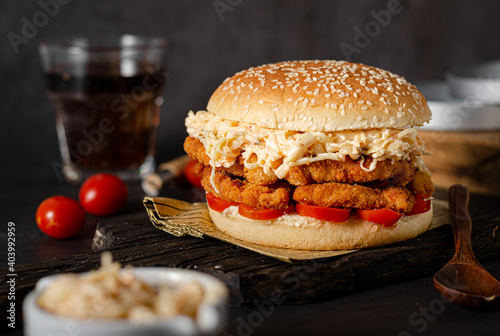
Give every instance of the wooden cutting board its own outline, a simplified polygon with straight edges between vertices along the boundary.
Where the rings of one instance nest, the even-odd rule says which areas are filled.
[[[95,251],[111,250],[116,259],[125,264],[148,266],[168,266],[194,269],[211,274],[223,280],[230,288],[232,305],[237,306],[243,303],[267,300],[274,300],[290,304],[304,303],[328,299],[367,289],[433,274],[448,262],[454,254],[454,246],[451,228],[447,225],[428,231],[414,239],[396,244],[364,250],[336,257],[297,262],[289,264],[212,238],[176,237],[154,228],[145,213],[99,223],[94,241]],[[500,257],[500,219],[471,214],[473,222],[472,244],[478,259],[482,261]]]
[[[444,226],[428,231],[415,239],[392,245],[359,251],[341,256],[293,263],[287,263],[226,243],[211,238],[176,237],[154,228],[145,212],[107,219],[99,224],[94,239],[94,248],[97,252],[109,250],[117,261],[135,266],[168,266],[199,270],[216,276],[227,284],[231,293],[231,305],[236,306],[244,303],[265,304],[298,304],[334,298],[351,293],[433,274],[453,256],[454,248],[450,226]],[[91,253],[42,263],[17,266],[16,295],[20,300],[32,289],[39,278],[52,274],[66,272],[84,272],[99,267],[100,253]],[[500,257],[499,219],[472,214],[473,224],[472,243],[478,259],[482,261]],[[6,279],[2,279],[0,287],[0,299],[2,312],[6,312],[8,301]],[[4,268],[0,274],[8,274]]]
[[[419,135],[425,142],[425,148],[431,155],[421,156],[431,173],[432,180],[435,186],[446,190],[452,185],[458,183],[466,185],[472,193],[500,196],[500,131],[433,131],[419,130]]]

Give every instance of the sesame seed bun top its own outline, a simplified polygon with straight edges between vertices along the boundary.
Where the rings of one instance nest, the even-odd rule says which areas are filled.
[[[431,112],[424,97],[416,88],[402,77],[375,67],[343,61],[328,61],[294,61],[263,65],[242,71],[227,79],[218,87],[208,102],[207,110],[225,119],[251,123],[267,128],[300,131],[322,131],[360,130],[375,128],[393,128],[421,126],[430,120]]]

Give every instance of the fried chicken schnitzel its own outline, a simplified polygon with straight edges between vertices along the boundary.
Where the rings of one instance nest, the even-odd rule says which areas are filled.
[[[370,171],[363,170],[361,167],[361,159],[353,160],[348,157],[343,161],[327,160],[317,161],[302,165],[291,167],[284,179],[294,186],[301,186],[316,183],[326,183],[330,182],[345,183],[365,183],[375,181],[381,181],[392,179],[391,185],[400,186],[404,186],[413,179],[417,170],[416,163],[412,160],[402,160],[398,161],[386,160],[378,162],[374,170]],[[251,170],[244,167],[241,154],[230,168],[219,168],[230,174],[244,178],[250,183],[260,185],[269,185],[278,181],[278,177],[274,173],[266,174],[260,166]],[[189,156],[206,166],[210,166],[210,160],[201,141],[192,137],[187,137],[184,144],[184,148]],[[366,158],[363,163],[363,167],[368,167],[374,159]],[[250,162],[254,162],[255,158],[250,157]]]
[[[376,209],[385,208],[400,212],[406,212],[411,210],[413,206],[413,196],[406,188],[398,187],[388,187],[381,189],[367,187],[359,185],[355,185],[339,183],[326,183],[322,184],[314,184],[298,187],[294,190],[293,199],[299,203],[315,205],[326,207],[363,209]]]

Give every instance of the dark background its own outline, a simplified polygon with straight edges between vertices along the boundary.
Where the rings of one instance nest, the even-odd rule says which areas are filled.
[[[183,120],[189,110],[204,109],[211,94],[223,79],[242,69],[269,62],[298,59],[346,59],[340,47],[342,43],[355,47],[356,28],[364,31],[367,24],[375,21],[372,10],[377,13],[388,8],[389,0],[332,1],[264,0],[103,1],[99,0],[59,0],[58,9],[26,44],[19,44],[17,54],[8,38],[9,33],[22,35],[23,17],[31,22],[36,14],[44,9],[37,1],[1,0],[0,5],[0,90],[2,101],[0,108],[0,146],[2,155],[12,146],[18,149],[12,157],[3,156],[0,173],[4,184],[13,169],[25,171],[26,178],[36,181],[40,178],[56,178],[49,163],[59,160],[53,109],[45,95],[37,47],[41,40],[76,35],[109,35],[129,33],[166,37],[169,42],[167,61],[170,74],[164,96],[157,157],[159,162],[165,161],[182,153],[182,144],[185,133]],[[415,1],[402,0],[397,8],[401,13],[391,15],[389,22],[376,31],[365,46],[348,55],[351,60],[381,67],[402,75],[411,81],[442,80],[446,70],[457,65],[500,57],[500,1],[478,0]],[[50,4],[58,0],[41,0]]]
[[[90,243],[99,218],[89,216],[84,230],[73,239],[58,241],[45,236],[36,227],[34,214],[37,206],[46,197],[60,194],[77,198],[78,187],[59,182],[51,167],[51,162],[60,161],[53,109],[46,97],[37,48],[40,41],[59,37],[109,35],[128,33],[160,36],[170,40],[167,60],[169,73],[161,119],[158,149],[158,163],[181,155],[185,134],[184,119],[189,110],[204,109],[211,94],[224,79],[242,69],[270,62],[298,59],[346,59],[340,45],[358,48],[349,58],[353,61],[378,66],[404,76],[412,82],[443,80],[446,70],[461,64],[500,58],[500,0],[483,0],[401,1],[398,12],[361,47],[356,45],[357,33],[376,22],[372,14],[387,10],[390,0],[327,1],[317,0],[135,0],[112,1],[98,0],[39,0],[43,3],[64,2],[39,30],[15,51],[8,37],[22,32],[24,20],[30,21],[43,10],[39,1],[0,0],[0,233],[1,267],[5,267],[7,222],[13,221],[16,226],[16,264],[35,263],[66,257],[73,254],[90,252]],[[422,333],[408,321],[410,316],[440,299],[429,273],[428,277],[380,288],[321,303],[279,308],[256,329],[256,334],[270,335],[287,334],[389,335],[418,334]],[[445,335],[498,334],[498,314],[483,314],[469,311],[450,304],[425,330],[425,335]],[[471,197],[470,209],[499,217],[498,198]],[[246,320],[255,310],[254,306],[231,310],[230,334],[236,334],[239,318]],[[143,194],[137,187],[130,197],[127,212],[144,211],[141,204]],[[483,264],[498,279],[500,272],[498,260]],[[172,188],[168,196],[190,198]],[[8,335],[23,334],[19,327]],[[224,12],[213,5],[228,6]],[[438,198],[446,198],[446,192],[441,191]]]

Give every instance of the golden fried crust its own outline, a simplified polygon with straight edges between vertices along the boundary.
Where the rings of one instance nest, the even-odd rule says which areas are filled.
[[[263,186],[250,183],[248,181],[233,177],[220,169],[216,169],[214,177],[214,183],[218,190],[218,192],[214,189],[210,180],[212,168],[208,166],[203,169],[201,184],[205,190],[216,195],[223,200],[241,203],[256,209],[285,209],[289,204],[292,187],[286,183],[280,182],[273,185]]]
[[[222,170],[233,175],[245,178],[251,183],[261,185],[269,185],[278,181],[278,177],[274,174],[265,174],[261,168],[251,170],[244,167],[242,156],[239,156],[236,162],[230,168],[221,167]],[[210,166],[210,159],[206,153],[205,147],[201,141],[193,137],[188,136],[185,140],[184,145],[184,149],[191,158],[199,162],[205,166]],[[249,161],[256,160],[256,156],[252,155]]]
[[[194,137],[189,136],[185,139],[183,148],[184,147],[185,152],[193,159],[201,163],[205,166],[210,165],[210,159],[206,152],[205,148],[202,142]]]
[[[373,171],[366,171],[361,168],[360,159],[354,160],[347,157],[345,161],[326,160],[318,161],[296,167],[292,167],[285,178],[290,184],[298,186],[314,183],[326,183],[330,182],[349,183],[364,183],[378,180],[382,181],[392,178],[396,180],[394,185],[403,185],[412,179],[416,169],[415,165],[412,161],[404,160],[392,162],[391,160],[386,160],[377,162],[376,167]],[[373,159],[367,157],[362,165],[368,168]]]
[[[433,194],[434,190],[434,186],[429,175],[423,172],[419,171],[417,171],[413,179],[408,183],[406,187],[411,191],[414,193],[427,195],[429,196]]]
[[[385,208],[400,212],[406,212],[412,209],[414,200],[410,191],[405,188],[399,187],[389,187],[382,189],[371,188],[359,185],[352,185],[340,183],[327,183],[323,184],[315,184],[297,187],[294,192],[293,197],[296,202],[327,207],[353,208],[362,209],[374,209]]]
[[[330,182],[349,183],[365,183],[373,181],[381,181],[392,179],[390,185],[403,186],[413,179],[416,169],[415,163],[411,160],[403,160],[392,162],[392,160],[386,160],[377,162],[376,168],[372,171],[368,172],[362,169],[360,165],[360,159],[355,160],[346,157],[345,161],[326,160],[318,161],[303,165],[291,168],[284,178],[291,184],[297,186],[305,185],[315,183],[326,183]],[[266,174],[261,167],[250,169],[244,168],[242,156],[239,156],[237,162],[229,168],[221,168],[226,172],[244,178],[251,183],[261,185],[269,185],[278,181],[278,177],[274,173]],[[206,166],[210,165],[210,160],[201,141],[192,137],[187,137],[184,144],[184,149],[190,157],[200,162]],[[366,158],[363,164],[366,168],[372,163],[372,158]],[[252,155],[249,161],[255,160],[256,156]]]

